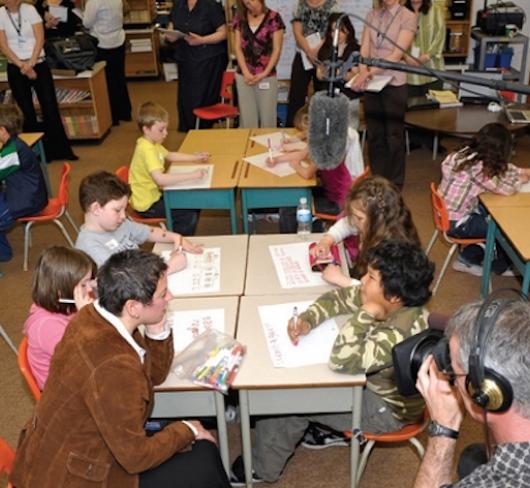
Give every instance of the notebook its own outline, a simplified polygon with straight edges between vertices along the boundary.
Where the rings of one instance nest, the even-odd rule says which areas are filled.
[[[504,109],[506,116],[511,123],[530,123],[530,110],[517,109],[513,108],[509,108],[505,106]]]

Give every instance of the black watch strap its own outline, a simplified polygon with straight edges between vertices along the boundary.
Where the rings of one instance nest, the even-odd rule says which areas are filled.
[[[437,436],[447,437],[453,439],[458,439],[459,435],[459,431],[454,430],[450,428],[444,426],[433,420],[431,420],[429,424],[428,431],[428,435],[432,437]]]

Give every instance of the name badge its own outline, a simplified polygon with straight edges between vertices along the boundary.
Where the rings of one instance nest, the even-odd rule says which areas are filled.
[[[117,249],[119,246],[119,244],[117,240],[113,238],[112,239],[106,242],[105,245],[108,249],[112,251]]]
[[[258,88],[261,90],[266,90],[270,89],[270,82],[266,81],[264,81],[259,83]]]
[[[17,41],[19,49],[24,47],[26,42],[28,42],[23,37],[19,36],[18,35]]]
[[[419,57],[420,55],[420,48],[417,46],[413,46],[411,50],[411,55],[414,57]]]

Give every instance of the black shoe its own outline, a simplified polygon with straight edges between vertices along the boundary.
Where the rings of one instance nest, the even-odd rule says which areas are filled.
[[[230,482],[234,487],[239,486],[246,486],[246,480],[244,470],[244,466],[242,456],[238,456],[232,465],[231,469],[230,478]],[[252,483],[260,483],[265,481],[260,477],[253,471],[252,476]]]
[[[310,424],[304,435],[301,445],[306,448],[318,450],[323,449],[342,446],[346,447],[350,445],[350,439],[346,438],[343,433],[332,430],[325,429],[315,424]]]

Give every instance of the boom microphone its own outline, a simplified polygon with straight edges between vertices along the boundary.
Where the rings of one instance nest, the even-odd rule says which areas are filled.
[[[349,113],[349,99],[342,93],[337,94],[333,97],[328,96],[323,90],[314,94],[310,101],[309,114],[308,144],[310,157],[319,169],[334,169],[344,160],[346,149]]]

